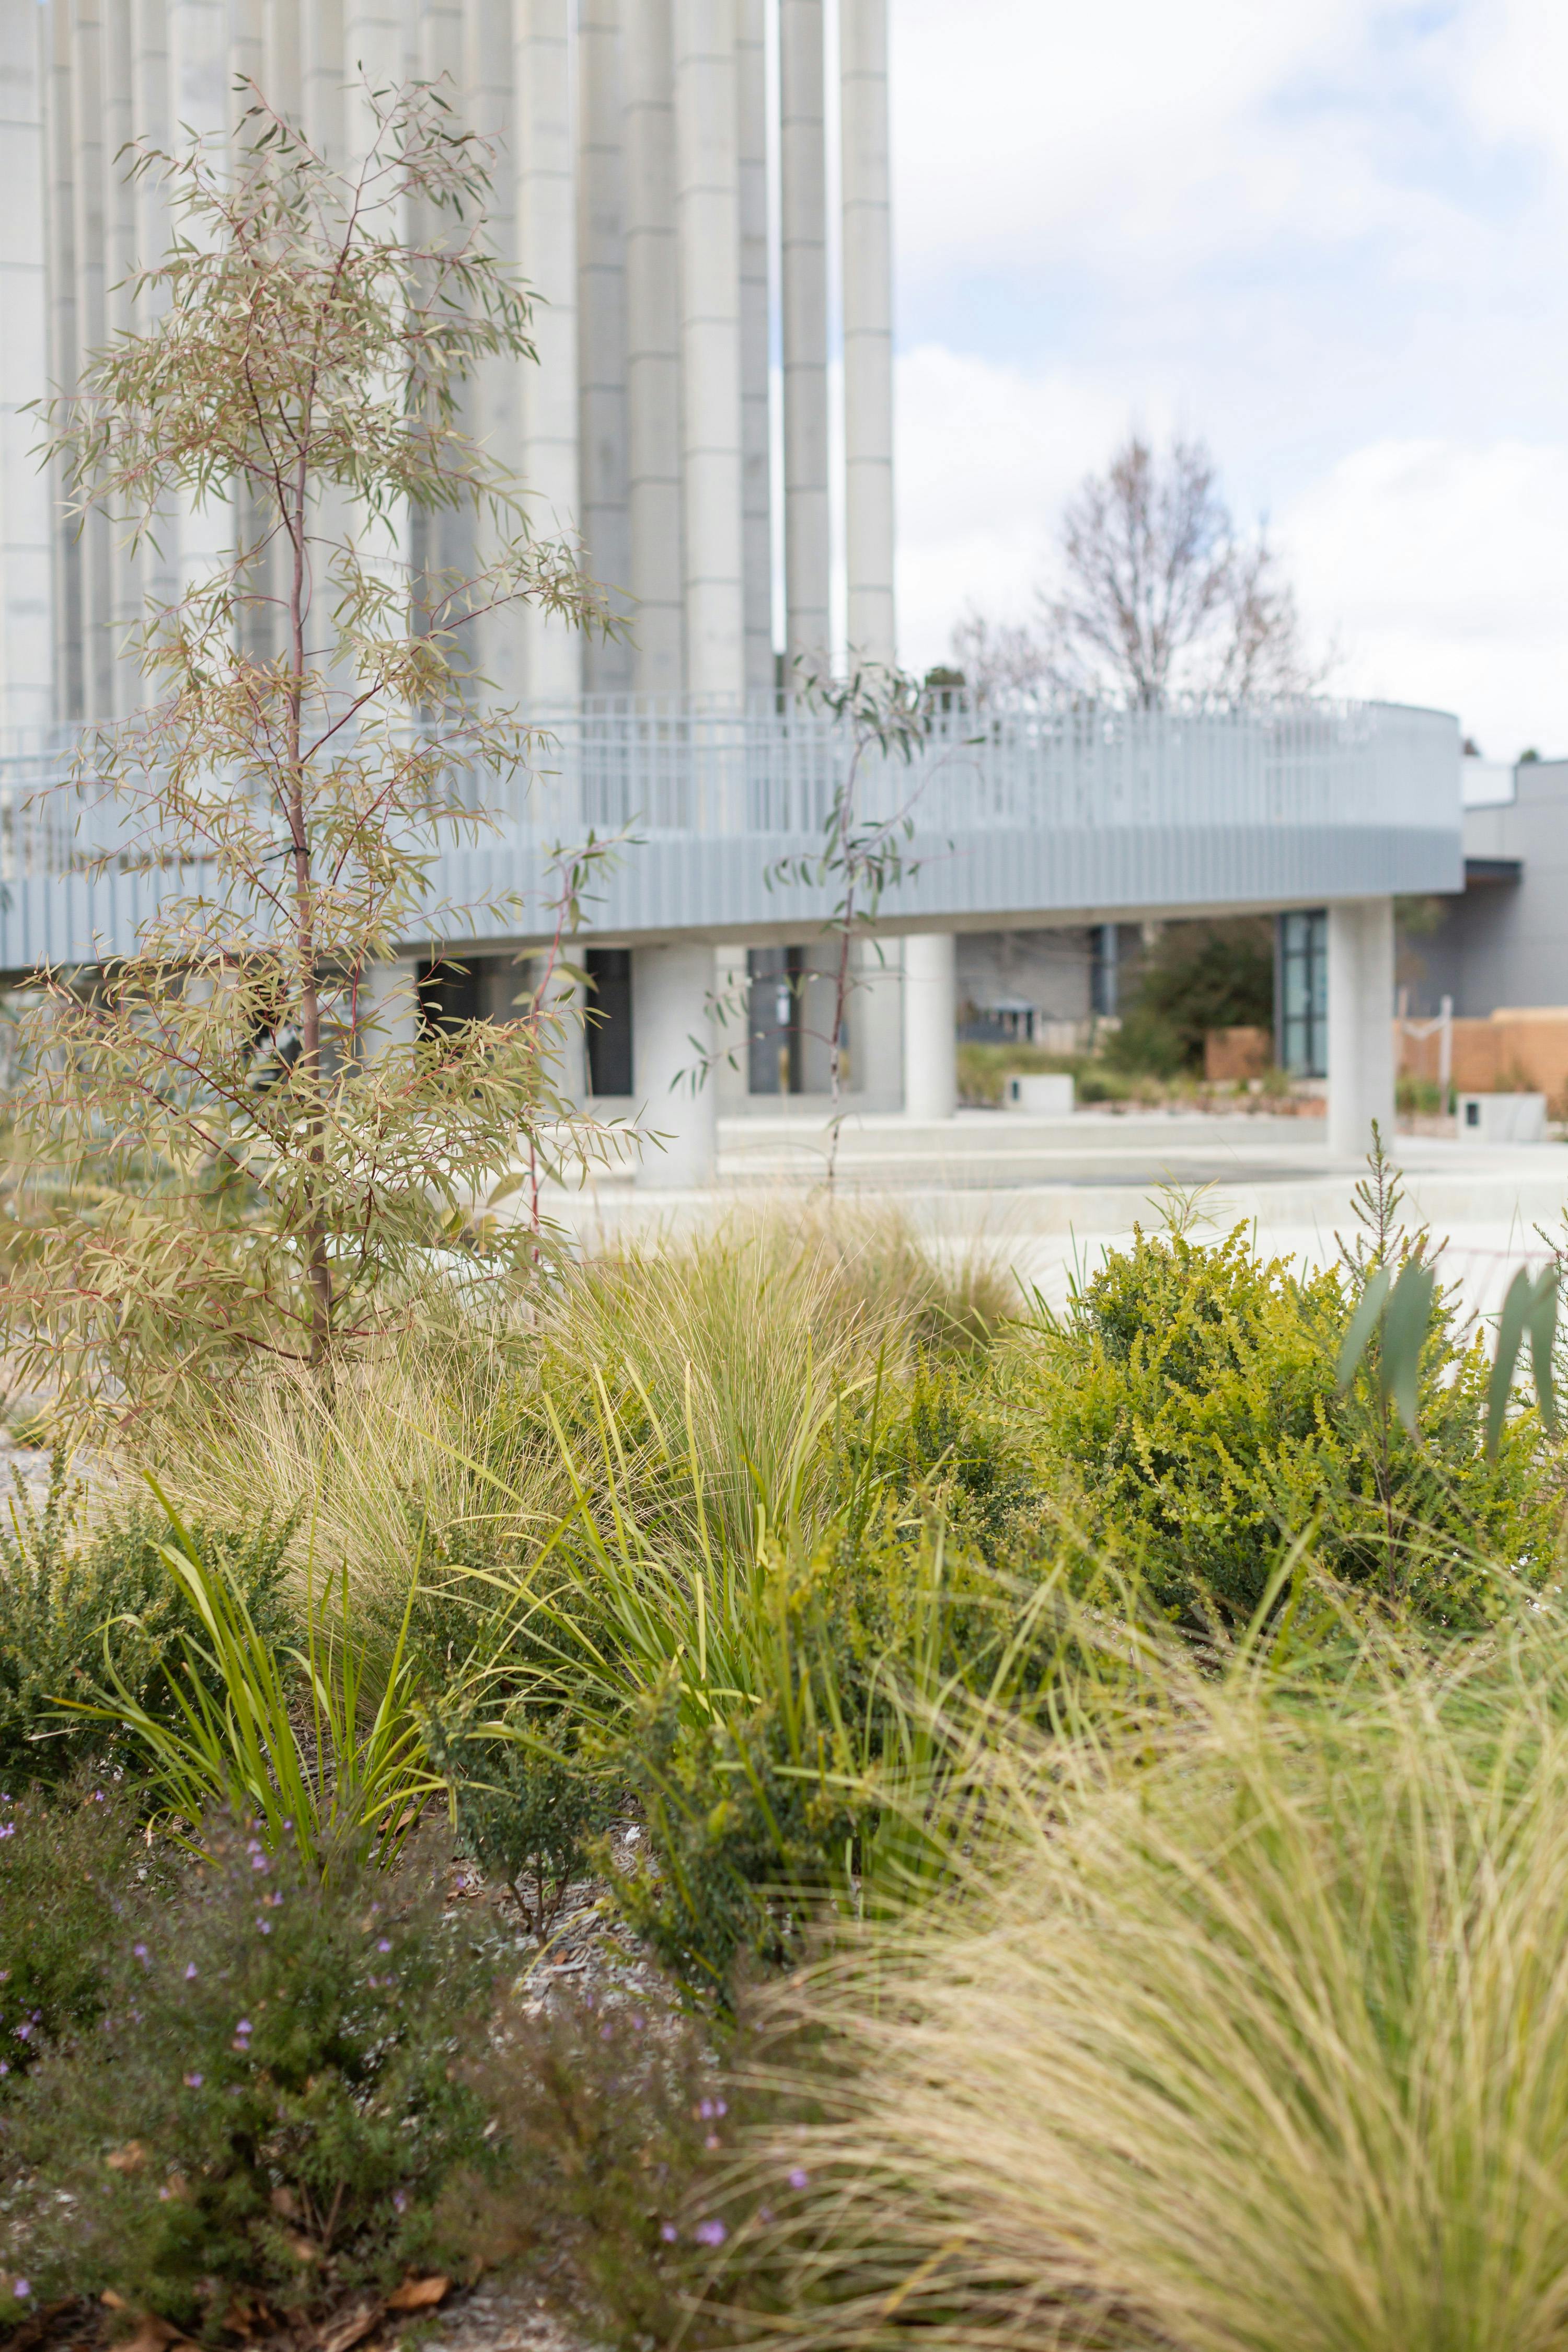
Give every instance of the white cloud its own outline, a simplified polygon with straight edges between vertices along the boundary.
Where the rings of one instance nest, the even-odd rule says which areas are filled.
[[[900,359],[897,383],[900,653],[907,664],[921,669],[947,657],[952,624],[971,602],[994,615],[1021,618],[1047,564],[1055,518],[1086,470],[1101,460],[1119,425],[1101,394],[1063,373],[1041,378],[938,346],[925,346]]]
[[[1238,513],[1268,512],[1313,630],[1342,647],[1346,688],[1455,709],[1492,755],[1568,745],[1568,294],[1560,260],[1568,224],[1568,5],[1558,0],[1108,0],[1074,11],[1016,0],[893,0],[896,196],[901,298],[916,344],[900,361],[900,636],[911,665],[941,658],[965,604],[1017,617],[1045,572],[1061,502],[1133,422],[1161,433],[1174,422],[1211,441]]]
[[[1378,442],[1343,459],[1282,519],[1281,533],[1309,614],[1336,635],[1346,653],[1344,684],[1351,690],[1456,709],[1489,756],[1510,758],[1530,741],[1544,751],[1568,751],[1568,447],[1506,440],[1479,447],[1424,439]]]

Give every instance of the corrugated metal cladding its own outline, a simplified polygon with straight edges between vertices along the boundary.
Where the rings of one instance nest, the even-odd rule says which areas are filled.
[[[1020,927],[1080,917],[1458,890],[1463,878],[1458,733],[1452,717],[1394,706],[1319,703],[1229,712],[943,711],[910,761],[860,757],[854,782],[859,822],[897,824],[903,853],[919,869],[881,901],[881,929]],[[585,920],[598,937],[802,931],[830,918],[838,889],[770,886],[769,871],[784,855],[818,850],[856,753],[847,734],[816,713],[624,698],[550,710],[551,748],[498,793],[487,830],[444,851],[432,875],[432,931],[524,941],[549,929],[552,855],[595,833],[628,835],[615,869],[600,876]],[[171,873],[132,855],[122,811],[99,787],[69,782],[73,741],[58,738],[15,745],[0,764],[0,969],[10,972],[127,952]]]

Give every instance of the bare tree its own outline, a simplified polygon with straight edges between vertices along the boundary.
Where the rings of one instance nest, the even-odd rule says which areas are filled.
[[[954,653],[982,695],[1046,691],[1156,709],[1177,697],[1195,695],[1232,701],[1311,689],[1323,677],[1303,649],[1294,596],[1264,531],[1242,537],[1219,490],[1215,464],[1203,442],[1174,438],[1163,455],[1135,435],[1116,453],[1104,475],[1089,475],[1063,513],[1059,541],[1060,587],[1039,594],[1034,625],[997,625],[972,610],[954,631]]]

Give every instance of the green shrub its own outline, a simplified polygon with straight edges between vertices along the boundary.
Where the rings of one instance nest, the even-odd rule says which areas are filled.
[[[155,1866],[117,1791],[80,1782],[59,1790],[0,1795],[0,2105],[5,2104],[43,2053],[64,2037],[94,2024],[104,2011],[110,1972],[109,1955],[140,1917],[148,1899],[145,1884]]]
[[[513,1741],[490,1740],[464,1759],[465,1773],[456,1780],[457,1825],[461,1846],[487,1874],[510,1887],[525,1926],[539,1936],[548,1932],[570,1887],[588,1868],[588,1842],[607,1822],[612,1800],[600,1776],[588,1769],[578,1753],[571,1727],[559,1717],[518,1726],[523,1736]]]
[[[1040,1328],[1015,1358],[1011,1403],[1033,1417],[1040,1472],[1089,1542],[1141,1570],[1158,1606],[1186,1621],[1210,1613],[1244,1622],[1259,1604],[1287,1539],[1315,1527],[1314,1559],[1340,1580],[1448,1629],[1485,1623],[1504,1602],[1494,1564],[1540,1583],[1554,1560],[1558,1509],[1542,1476],[1539,1423],[1527,1412],[1509,1423],[1495,1464],[1483,1454],[1488,1367],[1482,1340],[1459,1345],[1453,1306],[1440,1302],[1422,1363],[1418,1440],[1409,1437],[1363,1372],[1348,1398],[1336,1395],[1337,1358],[1366,1265],[1299,1276],[1284,1261],[1260,1261],[1241,1227],[1217,1244],[1137,1232],[1129,1249],[1110,1253],[1058,1325]]]
[[[793,1719],[776,1701],[763,1701],[698,1726],[683,1718],[670,1693],[654,1693],[642,1702],[613,1748],[614,1759],[647,1824],[650,1867],[631,1872],[619,1865],[606,1843],[596,1856],[623,1914],[672,1976],[700,2000],[728,2004],[741,1961],[782,1968],[797,1957],[814,1909],[835,1884],[847,1879],[870,1805],[850,1742],[833,1722]]]
[[[859,1399],[840,1438],[846,1487],[870,1486],[943,1520],[958,1550],[973,1544],[992,1562],[1000,1557],[1037,1496],[1037,1479],[1020,1435],[1000,1411],[986,1371],[926,1359],[908,1383]]]
[[[81,1718],[63,1724],[56,1702],[90,1697],[104,1681],[105,1635],[117,1673],[136,1702],[163,1721],[175,1717],[165,1669],[184,1667],[189,1642],[201,1633],[199,1616],[162,1554],[171,1530],[162,1513],[135,1509],[109,1517],[91,1533],[82,1532],[80,1491],[69,1488],[64,1453],[56,1454],[47,1497],[39,1506],[17,1479],[8,1529],[0,1526],[0,1778],[15,1783],[61,1777],[123,1741],[115,1727]],[[221,1564],[265,1639],[282,1639],[289,1620],[283,1590],[285,1557],[295,1523],[264,1516],[249,1528],[201,1525],[192,1531],[205,1556]],[[198,1679],[216,1689],[199,1655],[193,1657]]]
[[[386,2286],[434,2250],[431,2210],[455,2169],[482,2158],[487,2108],[459,2063],[489,2002],[484,1970],[447,1933],[412,1866],[395,1888],[383,1874],[348,1873],[326,1886],[236,1828],[211,1833],[212,1864],[182,1899],[121,1924],[107,1956],[110,2003],[96,2030],[73,2033],[47,2053],[16,2095],[6,2142],[13,2171],[8,2211],[0,2226],[0,2266],[25,2273],[38,2300],[111,2291],[181,2327],[216,2336],[237,2295],[258,2296],[279,2312],[303,2318],[358,2286]]]

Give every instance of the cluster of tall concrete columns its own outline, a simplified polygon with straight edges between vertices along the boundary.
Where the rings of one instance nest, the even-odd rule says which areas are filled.
[[[886,0],[840,0],[837,57],[828,58],[824,0],[4,0],[7,104],[0,112],[0,182],[12,194],[5,407],[75,382],[87,354],[137,321],[131,278],[168,245],[171,223],[155,178],[132,183],[116,155],[131,141],[178,147],[191,135],[225,158],[248,79],[333,163],[352,170],[373,133],[367,91],[421,78],[447,87],[457,114],[495,143],[489,232],[496,249],[538,296],[531,327],[540,363],[490,362],[469,391],[471,423],[522,483],[535,530],[580,535],[590,569],[621,598],[626,635],[592,642],[535,614],[495,616],[475,649],[479,667],[506,695],[545,705],[588,693],[635,691],[731,698],[773,689],[776,635],[789,656],[820,667],[832,651],[829,349],[842,340],[845,550],[850,651],[884,660],[894,654],[890,275]],[[120,650],[149,596],[165,598],[234,540],[237,518],[211,510],[171,517],[156,550],[131,558],[105,518],[56,523],[52,553],[54,718],[110,718],[134,706],[142,688]],[[839,87],[843,312],[829,318],[828,73]],[[774,511],[771,462],[774,336],[782,360],[783,500]],[[450,519],[435,520],[442,563],[479,554]],[[775,632],[773,575],[780,541],[786,593]]]

